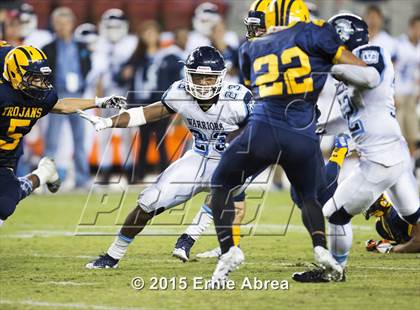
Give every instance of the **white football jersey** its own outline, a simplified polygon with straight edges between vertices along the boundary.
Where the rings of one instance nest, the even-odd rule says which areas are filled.
[[[369,45],[363,45],[352,52],[367,64],[377,69],[381,77],[380,85],[372,89],[358,89],[352,86],[347,86],[342,82],[338,87],[337,96],[343,116],[347,120],[349,130],[357,150],[363,158],[379,163],[386,166],[391,166],[403,161],[406,157],[407,147],[395,115],[394,94],[394,71],[391,59],[389,53],[379,46]]]
[[[244,125],[253,109],[253,101],[252,94],[245,86],[238,84],[230,84],[224,83],[220,92],[218,102],[210,107],[207,111],[202,110],[196,99],[187,92],[185,88],[185,82],[182,80],[174,83],[165,93],[162,97],[162,102],[169,110],[182,116],[194,139],[193,148],[194,151],[206,157],[213,158],[219,158],[228,145],[227,140],[227,135]]]

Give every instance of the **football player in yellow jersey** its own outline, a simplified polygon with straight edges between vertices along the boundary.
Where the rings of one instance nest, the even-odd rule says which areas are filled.
[[[67,98],[59,99],[50,81],[52,71],[48,65],[47,58],[41,50],[31,46],[20,46],[13,48],[9,46],[4,42],[0,42],[0,53],[5,49],[9,50],[6,55],[1,58],[4,62],[4,70],[0,79],[0,224],[14,213],[17,204],[39,186],[47,184],[51,192],[56,192],[60,184],[54,162],[48,158],[43,158],[40,162],[37,169],[28,176],[17,178],[15,172],[17,162],[22,153],[21,149],[22,139],[31,129],[38,120],[49,113],[68,114],[83,110],[94,108],[123,108],[126,104],[125,98],[114,96],[102,98],[89,99]]]

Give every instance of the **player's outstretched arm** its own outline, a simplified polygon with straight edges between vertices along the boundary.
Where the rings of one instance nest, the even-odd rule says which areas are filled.
[[[407,242],[403,244],[399,244],[393,247],[391,251],[397,253],[420,253],[420,223],[419,223],[413,227],[412,238]]]
[[[340,64],[332,66],[331,72],[335,78],[346,81],[347,82],[354,86],[364,88],[374,88],[378,86],[380,82],[381,78],[377,70],[373,67],[363,67],[356,65]]]
[[[120,113],[109,118],[104,118],[88,114],[82,111],[78,111],[79,115],[90,122],[91,124],[95,126],[96,131],[101,131],[107,128],[117,128],[138,127],[151,122],[157,121],[164,118],[169,116],[171,113],[160,101],[149,105],[145,107],[140,107],[124,110]]]
[[[70,114],[75,113],[81,110],[85,110],[95,108],[111,108],[124,109],[127,105],[127,101],[125,97],[119,96],[110,96],[108,97],[97,97],[93,99],[67,98],[59,99],[53,108],[51,112],[59,114]]]

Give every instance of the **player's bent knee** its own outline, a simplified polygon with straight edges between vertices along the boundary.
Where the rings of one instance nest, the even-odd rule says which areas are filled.
[[[404,220],[410,224],[415,225],[418,223],[420,223],[420,207],[416,212],[412,214],[407,216],[403,216]]]
[[[159,189],[155,186],[150,186],[150,187],[146,189],[140,194],[138,199],[137,202],[138,206],[147,213],[152,213],[156,211],[157,207],[157,203],[159,199],[161,193]]]
[[[0,219],[4,221],[5,220],[13,214],[16,208],[17,203],[14,200],[7,197],[0,197]]]
[[[344,225],[348,224],[351,220],[353,216],[348,213],[344,208],[343,206],[336,211],[331,214],[328,218],[329,222],[336,225]]]

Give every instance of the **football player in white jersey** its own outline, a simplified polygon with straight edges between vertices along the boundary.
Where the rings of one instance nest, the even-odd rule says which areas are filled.
[[[137,127],[169,116],[173,113],[179,113],[184,119],[194,138],[193,148],[167,168],[158,178],[157,182],[145,189],[139,196],[136,207],[127,217],[118,235],[106,253],[85,266],[90,269],[114,268],[118,266],[118,262],[125,254],[129,245],[133,241],[134,237],[142,231],[150,219],[164,211],[187,201],[199,192],[210,191],[211,177],[219,162],[221,156],[228,144],[228,135],[238,130],[246,123],[253,106],[252,93],[242,85],[222,83],[226,72],[225,63],[219,51],[209,46],[204,46],[196,49],[189,56],[185,65],[185,80],[176,81],[165,93],[160,101],[144,107],[130,109],[110,118],[103,118],[81,113],[80,115],[94,124],[97,131],[113,127],[125,128],[130,127]]]
[[[369,40],[367,25],[360,17],[350,14],[340,14],[331,18],[329,22],[334,26],[347,48],[366,63],[368,67],[359,68],[349,65],[336,65],[332,67],[332,74],[338,79],[346,81],[338,85],[337,96],[342,112],[360,158],[359,164],[345,180],[341,182],[333,196],[323,207],[323,213],[328,218],[330,230],[329,237],[330,250],[337,261],[344,267],[347,261],[352,242],[352,230],[350,222],[353,216],[361,213],[373,204],[380,196],[386,190],[397,211],[405,221],[414,226],[416,231],[409,242],[388,249],[397,252],[416,252],[420,247],[420,220],[419,193],[414,175],[411,168],[411,161],[406,141],[403,137],[395,116],[394,95],[394,71],[390,54],[379,46],[368,44]],[[322,278],[322,272],[316,269],[302,273],[296,273],[293,278],[301,282],[324,282],[329,280]]]

